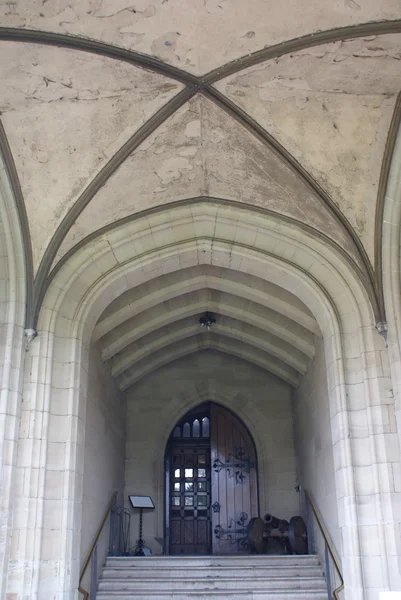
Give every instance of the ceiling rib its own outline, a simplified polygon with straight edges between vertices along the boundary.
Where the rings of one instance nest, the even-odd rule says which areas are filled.
[[[148,69],[179,81],[188,85],[208,86],[247,68],[271,59],[312,47],[328,43],[367,36],[401,33],[401,19],[393,20],[374,21],[316,32],[266,47],[229,62],[199,77],[163,62],[157,58],[93,39],[47,31],[4,27],[0,27],[0,40],[50,45],[74,49],[89,52],[125,62]]]
[[[193,276],[184,278],[178,270],[155,278],[127,291],[107,307],[94,330],[92,339],[97,342],[103,359],[111,365],[111,372],[124,389],[131,378],[135,379],[159,367],[159,362],[165,363],[166,355],[170,356],[172,350],[193,345],[209,348],[212,340],[212,346],[219,350],[224,345],[251,362],[273,372],[293,385],[297,383],[298,374],[304,374],[314,353],[314,335],[321,332],[309,323],[310,329],[301,326],[296,317],[302,306],[291,302],[291,294],[287,299],[282,290],[260,286],[255,281],[256,289],[260,294],[256,297],[251,295],[247,287],[254,289],[253,280],[244,280],[240,289],[219,289],[218,279],[209,273],[220,273],[220,269],[203,265],[187,272]],[[205,309],[214,311],[217,321],[210,333],[199,331],[198,317]],[[272,298],[288,304],[296,312],[289,317],[271,308]],[[196,277],[199,268],[207,271],[207,276]],[[223,284],[227,281],[224,271],[220,276]]]
[[[0,119],[0,152],[3,158],[8,177],[15,201],[20,224],[24,250],[24,256],[26,283],[26,312],[25,318],[28,322],[28,315],[32,314],[33,306],[33,285],[34,281],[32,247],[27,214],[21,186],[13,157],[3,125]]]
[[[217,323],[212,326],[213,333],[250,345],[255,349],[270,354],[303,375],[306,371],[310,358],[273,335],[266,335],[266,332],[253,326],[244,327],[244,323],[240,320],[228,319],[216,314]],[[175,324],[177,328],[172,331],[168,326],[160,328],[138,340],[138,344],[133,344],[133,351],[127,349],[113,361],[112,376],[116,378],[142,359],[149,357],[155,352],[164,348],[173,342],[185,340],[198,334],[199,325],[195,315],[193,319],[185,319]]]
[[[202,91],[207,96],[231,113],[238,121],[251,130],[272,147],[278,148],[278,141],[275,147],[269,135],[237,106],[210,86],[221,79],[254,65],[282,55],[330,42],[366,36],[401,32],[401,19],[390,21],[379,21],[349,26],[310,34],[266,48],[231,62],[201,77],[197,77],[166,64],[155,58],[94,40],[68,35],[34,30],[0,27],[0,40],[51,45],[90,52],[130,63],[156,72],[185,83],[187,87],[178,94],[152,117],[116,154],[89,185],[66,216],[58,228],[45,252],[34,284],[32,309],[27,316],[27,327],[35,327],[40,306],[46,287],[46,280],[56,253],[69,228],[96,193],[121,164],[155,129],[198,91]],[[376,313],[381,316],[376,290],[377,285],[372,268],[362,245],[351,233],[352,237],[358,248],[368,273],[370,284],[370,296]],[[324,192],[319,190],[318,194],[325,203],[332,207],[331,198]],[[291,156],[293,164],[301,175],[303,170]],[[347,219],[341,215],[340,220],[349,232]],[[310,182],[317,183],[307,174]]]
[[[374,274],[370,261],[363,245],[349,222],[333,201],[330,196],[320,185],[285,148],[270,134],[250,116],[237,105],[215,88],[211,87],[203,89],[201,93],[211,100],[244,127],[265,145],[274,151],[280,158],[284,162],[295,172],[322,201],[329,209],[339,223],[344,227],[351,238],[353,243],[362,259],[371,287],[371,299],[374,304],[376,313],[379,314],[379,310],[376,292]]]
[[[363,283],[368,294],[370,294],[370,285],[365,273],[361,269],[349,256],[347,252],[337,243],[319,230],[314,228],[287,215],[281,214],[266,208],[225,198],[202,196],[169,202],[167,210],[187,206],[196,205],[201,202],[206,203],[215,203],[236,208],[240,210],[246,210],[255,213],[261,214],[275,218],[285,222],[294,224],[309,235],[317,238],[340,254],[353,270]],[[59,261],[50,273],[44,283],[43,296],[55,276],[72,255],[89,243],[95,240],[105,234],[132,221],[161,212],[167,208],[163,206],[154,206],[123,218],[107,225],[89,234],[69,250]],[[196,239],[208,240],[211,238],[203,236]],[[239,247],[246,247],[242,244],[238,244]],[[185,243],[191,240],[186,240],[180,243]],[[285,259],[281,259],[285,262],[290,262]]]
[[[124,62],[147,69],[183,83],[187,85],[198,85],[199,78],[178,68],[163,62],[154,57],[120,47],[93,39],[66,34],[55,33],[41,30],[22,29],[6,27],[0,27],[0,40],[18,42],[55,46],[88,52]]]
[[[329,30],[319,31],[273,45],[254,52],[240,58],[232,60],[224,65],[213,70],[201,78],[201,83],[208,86],[229,76],[237,73],[243,70],[271,59],[280,57],[286,54],[297,52],[304,49],[328,43],[374,35],[381,35],[401,32],[401,19],[387,21],[376,21],[336,28]]]
[[[245,279],[234,282],[231,271],[226,270],[217,276],[215,269],[209,265],[200,265],[189,273],[184,270],[176,271],[157,277],[151,281],[133,288],[119,297],[118,307],[112,303],[107,310],[107,314],[101,318],[96,326],[92,335],[92,340],[97,341],[144,310],[148,310],[161,302],[171,301],[185,293],[195,294],[204,289],[213,290],[213,292],[229,294],[233,297],[237,297],[252,303],[259,304],[285,318],[296,323],[312,334],[321,335],[315,319],[299,308],[290,304],[285,297],[275,295],[270,291],[263,289],[258,289],[258,278],[254,276],[249,276]],[[160,290],[163,290],[162,301]]]
[[[194,294],[190,293],[184,294],[166,302],[162,301],[146,310],[139,312],[122,324],[117,326],[107,334],[100,343],[102,350],[102,359],[106,361],[121,353],[144,337],[163,327],[177,323],[184,318],[195,316],[207,310],[222,316],[238,320],[274,335],[310,358],[314,356],[314,335],[295,322],[260,304],[247,302],[243,304],[241,297],[226,293],[220,294],[206,288]],[[184,305],[183,296],[188,296]]]
[[[284,365],[282,362],[263,352],[263,358],[260,349],[255,354],[252,349],[249,349],[247,344],[242,343],[238,347],[231,343],[225,343],[225,340],[220,341],[211,334],[209,341],[199,334],[191,338],[192,342],[188,341],[183,344],[179,342],[174,343],[166,347],[162,352],[158,352],[153,355],[153,364],[147,359],[138,362],[135,367],[132,374],[128,371],[123,374],[119,379],[119,384],[121,391],[124,391],[143,377],[155,371],[155,370],[180,358],[199,351],[212,349],[227,354],[236,356],[270,372],[284,380],[292,386],[297,387],[299,380],[298,373],[293,369]],[[174,348],[178,350],[174,354]]]
[[[35,313],[31,315],[29,327],[34,327],[40,309],[40,305],[44,295],[45,287],[44,283],[60,245],[74,222],[99,190],[116,171],[129,155],[145,141],[147,137],[191,98],[198,90],[194,86],[185,88],[167,103],[156,113],[139,129],[133,135],[116,153],[89,184],[69,211],[60,224],[47,247],[37,272],[34,287],[35,300],[34,309]]]
[[[382,321],[385,322],[386,320],[383,285],[382,254],[382,246],[383,218],[385,195],[390,171],[391,163],[397,136],[401,123],[401,91],[397,98],[386,142],[381,169],[378,187],[375,221],[375,241],[374,245],[375,253],[375,267],[377,290],[378,299]]]

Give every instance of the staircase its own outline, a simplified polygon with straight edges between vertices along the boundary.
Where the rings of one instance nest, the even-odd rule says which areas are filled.
[[[312,555],[304,556],[236,556],[178,557],[173,556],[157,557],[108,557],[98,588],[97,600],[228,600],[232,599],[237,600],[327,600],[328,596],[322,568],[317,557]]]

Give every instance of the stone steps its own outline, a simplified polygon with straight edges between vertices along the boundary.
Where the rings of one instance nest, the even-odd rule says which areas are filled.
[[[119,590],[128,591],[142,590],[150,587],[153,591],[165,589],[167,582],[169,587],[173,591],[180,590],[191,590],[195,591],[205,589],[209,590],[222,589],[229,590],[234,589],[241,590],[249,590],[249,586],[262,590],[288,590],[299,589],[303,584],[310,589],[325,589],[325,581],[320,577],[305,577],[301,576],[288,578],[284,577],[265,577],[261,576],[249,578],[244,578],[239,575],[235,577],[220,577],[217,579],[208,575],[204,575],[203,577],[194,579],[183,577],[170,578],[166,581],[161,579],[150,577],[140,577],[131,579],[105,578],[103,576],[99,584],[99,591]]]
[[[224,591],[208,593],[209,592],[158,592],[154,594],[147,591],[141,593],[127,594],[116,592],[98,592],[96,597],[103,600],[174,600],[178,599],[183,600],[187,599],[194,600],[229,600],[233,598],[237,600],[327,600],[328,597],[327,592],[318,592],[306,589],[300,592],[293,592],[286,593],[282,592],[262,591],[254,590],[250,592],[241,592],[231,591],[228,593]]]
[[[241,567],[241,573],[242,577],[291,577],[321,577],[322,569],[320,565],[312,566],[294,566],[286,565],[281,567],[277,572],[277,567],[267,566],[249,566]],[[130,579],[149,576],[155,579],[168,579],[176,577],[177,573],[175,568],[164,567],[143,567],[134,567],[128,568],[123,566],[119,567],[105,567],[103,571],[103,577],[106,579]],[[234,577],[238,574],[238,567],[233,567],[211,566],[207,568],[209,578]],[[185,576],[192,579],[204,577],[205,567],[188,567],[185,571]]]
[[[106,567],[146,568],[181,567],[211,567],[216,566],[238,568],[238,564],[243,568],[248,566],[253,568],[271,566],[269,567],[294,566],[315,566],[320,565],[318,557],[314,555],[243,555],[217,556],[190,556],[186,557],[178,556],[126,557],[107,557]]]
[[[100,580],[97,595],[98,600],[169,600],[173,599],[208,600],[266,600],[270,598],[277,600],[327,600],[326,585],[322,569],[316,556],[218,556],[196,557],[175,557],[109,557]]]

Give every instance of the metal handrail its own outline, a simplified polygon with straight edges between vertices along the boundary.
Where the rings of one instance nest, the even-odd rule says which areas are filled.
[[[333,592],[333,598],[336,600],[340,600],[338,595],[344,588],[344,581],[341,568],[335,554],[335,551],[326,528],[321,518],[317,508],[312,498],[310,493],[306,490],[304,490],[305,495],[311,507],[313,513],[315,517],[320,530],[325,542],[327,548],[335,567],[338,575],[340,579],[341,583]]]
[[[78,591],[82,593],[84,597],[83,600],[88,600],[89,596],[89,592],[81,587],[82,581],[90,562],[100,536],[103,530],[105,524],[115,502],[118,492],[114,490],[110,501],[105,512],[104,517],[98,529],[94,540],[83,564],[80,574],[79,582]]]

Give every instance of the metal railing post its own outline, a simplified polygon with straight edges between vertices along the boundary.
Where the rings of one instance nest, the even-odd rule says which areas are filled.
[[[327,552],[326,565],[326,581],[330,580],[330,565],[327,566],[330,557],[340,579],[340,584],[332,592],[330,583],[330,590],[328,586],[329,599],[339,600],[339,594],[344,588],[344,581],[339,561],[336,556],[334,548],[330,540],[330,537],[323,522],[319,512],[313,501],[309,492],[305,489],[305,494],[311,513],[315,519],[325,543],[325,558]]]
[[[98,529],[91,547],[84,561],[80,574],[78,589],[79,592],[83,594],[84,600],[88,600],[89,596],[89,592],[82,587],[82,583],[87,569],[91,561],[92,557],[95,552],[96,556],[96,560],[92,562],[96,563],[96,580],[97,578],[97,544],[111,510],[116,500],[117,494],[117,490],[113,494],[105,512],[103,519]],[[95,594],[91,599],[92,600],[96,597],[96,589]],[[93,577],[91,578],[91,585],[93,581]],[[93,563],[91,568],[94,568]]]
[[[91,586],[90,599],[92,600],[96,600],[97,582],[98,559],[98,547],[96,544],[92,558],[91,571]]]
[[[113,506],[111,510],[110,536],[109,555],[113,556],[117,556],[119,550],[117,542],[119,521],[117,501],[117,497],[115,497]]]
[[[313,517],[310,505],[309,499],[306,493],[304,493],[305,504],[306,518],[307,529],[308,539],[308,549],[309,553],[316,552],[313,525]]]
[[[326,581],[328,596],[329,600],[331,600],[332,596],[331,580],[330,563],[330,558],[328,548],[326,543],[325,546],[325,565],[326,577]]]

